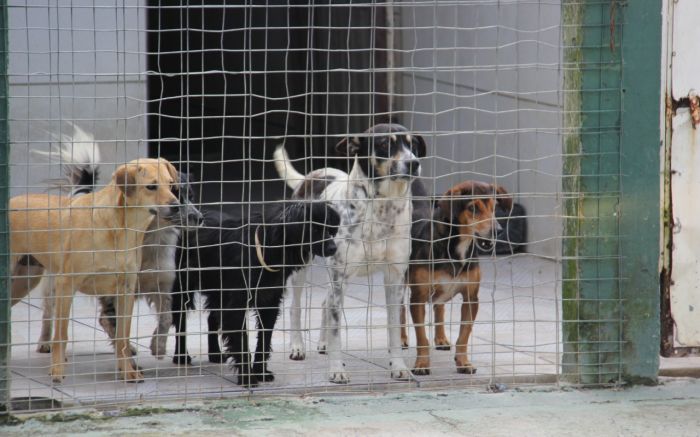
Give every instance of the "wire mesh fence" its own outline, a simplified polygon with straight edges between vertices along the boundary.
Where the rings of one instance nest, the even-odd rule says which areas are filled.
[[[386,2],[80,1],[9,1],[10,158],[13,237],[21,227],[24,242],[11,248],[13,277],[11,397],[26,400],[17,410],[273,393],[294,395],[333,392],[403,391],[498,384],[558,383],[561,371],[563,198],[576,193],[562,193],[563,46],[560,1],[491,0]],[[43,247],[26,242],[50,234]],[[63,190],[50,187],[63,177]]]

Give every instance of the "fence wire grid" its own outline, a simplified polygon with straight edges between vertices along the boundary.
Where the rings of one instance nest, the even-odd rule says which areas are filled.
[[[162,240],[142,242],[144,217],[120,230],[134,235],[135,250],[162,261],[143,268],[151,274],[175,277],[175,288],[155,286],[135,298],[128,341],[137,354],[115,351],[101,319],[105,296],[111,296],[117,315],[112,330],[130,317],[115,301],[121,298],[91,282],[73,293],[62,380],[55,382],[56,352],[42,354],[60,343],[39,341],[43,325],[54,326],[43,306],[60,306],[52,287],[77,267],[44,267],[46,279],[12,305],[11,394],[17,411],[262,394],[289,395],[479,387],[495,384],[558,384],[561,377],[563,200],[577,193],[563,193],[563,50],[560,0],[490,0],[373,2],[57,0],[9,0],[8,9],[11,157],[11,196],[62,195],[65,203],[43,201],[32,212],[40,217],[64,214],[48,226],[61,243],[48,244],[52,256],[69,261],[68,235],[84,242],[90,255],[84,274],[121,280],[145,272],[114,267],[109,247],[102,247],[98,218],[85,226],[72,223],[71,214],[98,216],[94,201],[96,194],[48,188],[65,175],[66,164],[99,153],[94,193],[116,188],[146,197],[149,208],[162,207],[164,198],[148,197],[151,189],[190,199],[204,217],[203,227],[164,224]],[[367,177],[369,191],[336,190],[334,207],[342,223],[336,239],[319,235],[333,219],[328,205],[316,216],[307,198],[343,179],[340,173],[317,173],[298,199],[277,171],[273,154],[282,143],[299,173],[330,167]],[[429,363],[417,363],[416,323],[409,308],[404,326],[408,336],[397,345],[394,337],[403,324],[395,318],[412,300],[407,269],[429,274],[423,328],[429,341]],[[259,322],[272,333],[267,368],[231,364],[245,362],[239,326],[248,319],[250,355],[254,355]],[[284,295],[259,277],[287,273],[309,261],[296,316],[290,277]],[[426,251],[447,245],[447,258],[408,259],[412,229],[427,221],[430,225],[421,242]],[[13,252],[13,283],[37,282],[42,276],[31,253]],[[426,142],[418,177],[426,192],[412,197],[408,177],[391,177],[414,170],[406,161],[418,156],[418,136]],[[479,305],[465,354],[456,343],[477,309],[454,290],[478,285]],[[157,331],[163,316],[185,318],[188,358],[175,348],[176,328]],[[144,180],[155,157],[165,158],[189,178],[180,184],[159,166],[154,180]],[[345,256],[298,258],[292,247],[316,251],[330,239]],[[341,307],[323,303],[344,272],[348,274]],[[132,160],[138,160],[141,174],[125,181],[113,175]],[[407,131],[365,133],[368,128],[385,123],[404,126]],[[191,307],[178,312],[158,301],[165,295]],[[466,245],[460,238],[492,225],[494,230]],[[447,191],[467,181],[480,182],[450,198]],[[153,355],[153,331],[165,340],[165,349]],[[338,351],[331,323],[322,329],[324,314],[337,321]],[[466,246],[492,240],[473,253],[463,262]],[[402,301],[387,306],[385,284]],[[30,235],[39,235],[45,228],[26,220]],[[108,205],[106,214],[125,214],[124,205]],[[387,208],[412,203],[413,215]],[[365,210],[355,213],[350,201],[358,197]],[[225,351],[217,355],[208,341],[212,338]],[[244,288],[226,278],[244,276]],[[506,192],[478,191],[495,184]],[[451,213],[437,212],[446,199]],[[362,231],[350,229],[349,220],[355,220]],[[131,377],[121,370],[135,364]],[[256,387],[244,373],[255,373]],[[473,275],[477,258],[481,277]],[[516,207],[503,207],[510,198]]]

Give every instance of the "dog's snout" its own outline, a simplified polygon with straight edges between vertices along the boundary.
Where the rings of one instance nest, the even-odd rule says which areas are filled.
[[[417,159],[413,159],[408,161],[407,162],[408,173],[411,175],[416,176],[419,174],[420,170],[420,161]]]
[[[189,211],[188,216],[188,220],[190,223],[194,223],[198,226],[204,225],[203,224],[204,220],[204,216],[203,215],[200,211],[195,208],[190,208]]]
[[[323,256],[327,257],[335,255],[337,251],[337,247],[336,243],[332,240],[330,240],[325,243],[324,247]]]

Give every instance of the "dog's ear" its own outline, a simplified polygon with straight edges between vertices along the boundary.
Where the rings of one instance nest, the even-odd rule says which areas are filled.
[[[169,174],[172,179],[173,183],[178,183],[180,180],[180,176],[178,171],[174,166],[174,165],[167,160],[162,158],[159,158],[159,164],[161,163],[165,165]]]
[[[503,187],[493,184],[492,185],[493,191],[496,196],[496,200],[499,206],[506,212],[510,214],[513,204],[513,198]]]
[[[363,140],[356,136],[352,138],[345,138],[338,143],[335,147],[336,153],[340,156],[349,157],[353,157],[359,153],[361,146]]]
[[[438,217],[441,222],[448,223],[454,223],[457,221],[460,214],[465,207],[468,200],[463,198],[453,196],[448,193],[446,196],[435,199],[436,210],[438,211]]]
[[[427,149],[425,141],[423,137],[419,135],[411,135],[411,152],[419,158],[425,157],[427,153]]]
[[[134,165],[124,164],[115,171],[113,175],[113,181],[115,184],[122,192],[126,196],[131,196],[135,192],[137,180],[136,175],[138,171],[138,167]]]

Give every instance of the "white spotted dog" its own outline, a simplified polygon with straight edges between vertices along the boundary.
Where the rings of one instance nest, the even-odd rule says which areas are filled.
[[[419,157],[425,156],[426,146],[422,137],[410,134],[405,127],[398,124],[377,124],[358,137],[343,140],[336,145],[338,155],[354,158],[354,164],[349,174],[333,168],[318,169],[305,176],[295,170],[283,146],[278,147],[274,155],[277,171],[294,193],[294,198],[328,200],[340,214],[341,223],[336,239],[338,249],[333,257],[328,258],[331,282],[324,306],[319,351],[329,354],[329,380],[335,383],[347,383],[349,379],[341,354],[340,322],[345,291],[350,277],[368,275],[378,270],[383,271],[387,310],[391,378],[402,380],[410,379],[411,374],[402,357],[400,315],[405,290],[404,281],[410,257],[411,245],[410,237],[412,212],[411,183],[420,172]],[[300,328],[300,310],[301,292],[305,282],[307,266],[293,277],[293,299],[291,316],[292,330],[292,360],[305,359],[305,349]]]

